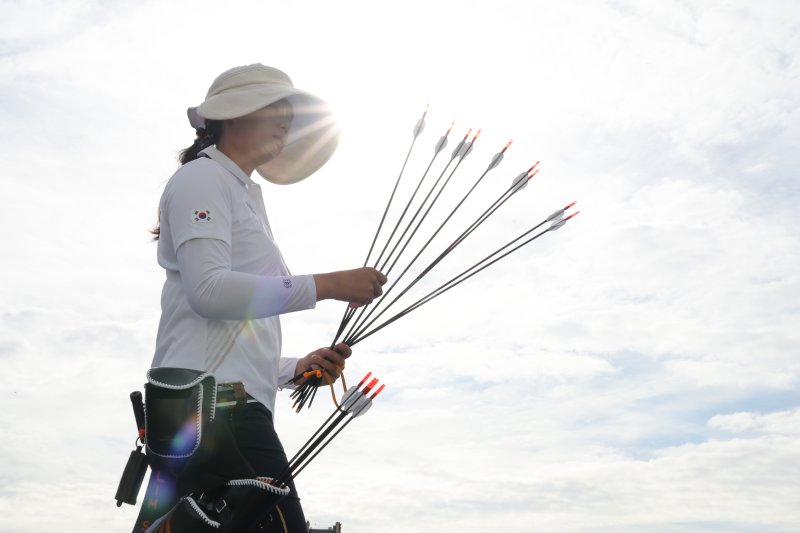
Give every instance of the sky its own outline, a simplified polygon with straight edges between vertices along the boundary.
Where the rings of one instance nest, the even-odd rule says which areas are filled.
[[[352,383],[370,370],[387,385],[369,414],[352,424],[297,479],[306,515],[316,528],[341,522],[343,532],[477,531],[591,533],[799,532],[800,516],[800,217],[797,213],[800,124],[800,5],[790,1],[573,1],[307,2],[0,1],[0,73],[2,273],[0,288],[0,423],[5,430],[0,455],[0,531],[18,533],[55,530],[130,531],[138,509],[113,503],[119,477],[136,436],[128,394],[141,387],[153,353],[163,278],[149,234],[163,186],[177,167],[176,154],[194,139],[184,110],[201,102],[213,78],[230,67],[259,62],[283,69],[301,87],[330,101],[343,130],[339,151],[321,171],[295,186],[262,185],[273,231],[294,274],[354,268],[362,264],[421,114],[430,105],[425,130],[418,140],[400,189],[408,197],[439,137],[454,120],[454,135],[482,127],[482,134],[440,202],[452,206],[509,139],[515,140],[505,158],[447,226],[446,236],[476,216],[521,172],[540,159],[541,172],[429,276],[440,283],[574,199],[581,213],[573,220],[354,347],[346,374]],[[303,355],[330,342],[344,305],[328,301],[283,317],[284,355]],[[276,426],[290,456],[334,409],[322,394],[309,411],[295,414],[284,391],[276,407]]]

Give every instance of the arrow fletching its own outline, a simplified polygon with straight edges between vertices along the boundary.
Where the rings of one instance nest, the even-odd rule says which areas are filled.
[[[509,140],[505,147],[501,151],[494,155],[488,167],[487,166],[487,171],[493,169],[498,166],[501,161],[503,160],[504,154],[510,146],[514,140]]]
[[[482,130],[479,129],[469,143],[465,145],[465,146],[462,150],[461,156],[460,156],[462,160],[468,155],[472,152],[475,142],[479,136]]]
[[[546,221],[551,221],[562,218],[566,210],[575,205],[577,203],[574,201],[565,207],[553,213],[548,217],[547,217]]]
[[[341,405],[346,411],[350,411],[351,407],[356,404],[359,397],[359,392],[357,387],[350,387],[347,391],[343,397],[341,401]]]
[[[415,126],[413,133],[413,135],[415,138],[420,135],[420,133],[424,130],[425,124],[425,118],[428,112],[429,106],[427,106],[422,116],[418,121]]]
[[[464,137],[455,148],[452,153],[451,159],[454,159],[459,156],[466,143],[468,138],[472,131],[472,128],[470,128]]]
[[[365,395],[362,399],[354,408],[352,413],[353,417],[358,417],[364,414],[371,408],[373,401],[378,394],[384,389],[385,385],[381,383],[381,385],[372,395],[368,397]]]
[[[512,181],[512,187],[514,193],[515,193],[522,189],[526,187],[528,182],[528,173],[527,171],[520,174]]]
[[[527,170],[523,173],[519,175],[513,180],[512,185],[513,193],[515,193],[522,189],[526,187],[529,180],[539,172],[537,168],[534,172],[535,167],[539,164],[539,160]]]
[[[372,406],[372,402],[370,398],[364,396],[360,398],[360,399],[350,412],[353,417],[357,417],[362,415],[366,413]]]
[[[437,154],[445,148],[448,142],[448,138],[454,124],[454,121],[450,126],[445,134],[440,138],[435,147],[435,154]]]
[[[502,160],[504,156],[502,152],[498,152],[498,153],[494,155],[487,169],[487,170],[491,170],[497,167]]]
[[[577,211],[566,218],[555,220],[547,231],[555,231],[559,229],[565,225],[567,221],[577,215],[581,211]]]

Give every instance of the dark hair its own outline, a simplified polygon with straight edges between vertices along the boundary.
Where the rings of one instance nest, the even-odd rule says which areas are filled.
[[[182,165],[199,158],[199,152],[208,147],[218,142],[221,134],[222,126],[222,121],[216,120],[205,120],[206,127],[196,129],[197,136],[192,145],[181,151],[178,158]]]
[[[192,145],[181,151],[178,157],[179,162],[184,165],[198,158],[201,151],[206,148],[218,142],[222,131],[222,121],[216,120],[205,120],[206,128],[196,128],[197,135]],[[160,234],[160,212],[156,225],[149,231],[153,236],[153,240],[158,241]]]

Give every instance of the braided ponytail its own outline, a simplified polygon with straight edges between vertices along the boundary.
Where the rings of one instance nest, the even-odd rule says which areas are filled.
[[[216,120],[205,120],[205,128],[196,128],[196,137],[192,145],[181,151],[178,158],[179,162],[184,165],[198,158],[201,151],[209,146],[216,144],[219,140],[222,128],[222,121]],[[158,241],[160,234],[160,213],[159,218],[156,224],[150,231],[153,236],[154,241]]]

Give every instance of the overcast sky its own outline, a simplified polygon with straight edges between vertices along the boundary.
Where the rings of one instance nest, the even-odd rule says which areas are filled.
[[[441,202],[452,205],[510,137],[515,140],[505,159],[463,208],[462,224],[482,211],[517,174],[541,159],[538,176],[430,276],[441,282],[555,210],[577,199],[580,216],[355,347],[346,375],[354,383],[370,369],[388,385],[370,413],[350,426],[297,480],[307,517],[320,528],[340,520],[346,533],[421,531],[607,533],[800,532],[800,216],[797,212],[800,124],[800,5],[793,1],[399,2],[307,2],[0,1],[0,71],[2,282],[0,289],[0,423],[5,431],[0,454],[0,530],[11,533],[51,531],[129,531],[138,510],[114,505],[113,494],[136,435],[127,394],[140,387],[152,357],[163,278],[147,235],[165,182],[177,166],[176,153],[194,138],[184,110],[201,102],[214,76],[233,66],[260,62],[286,70],[297,85],[331,101],[344,129],[340,149],[320,173],[289,188],[264,184],[265,200],[277,240],[294,274],[360,267],[423,108],[431,104],[427,125],[409,164],[405,194],[424,167],[440,134],[455,120],[454,136],[480,126],[484,131]],[[284,354],[301,355],[329,343],[344,307],[324,301],[314,310],[284,316]],[[291,455],[333,409],[323,394],[308,413],[294,414],[286,393],[279,394],[275,424]]]

